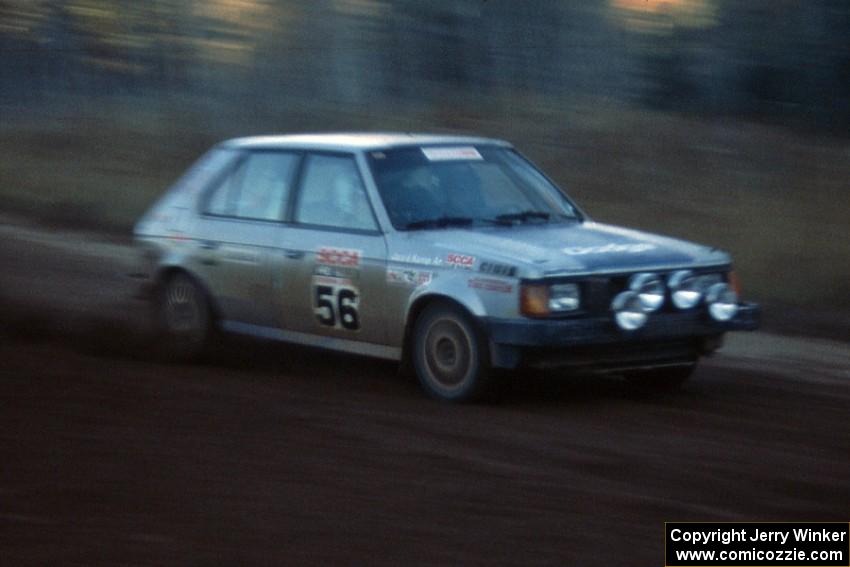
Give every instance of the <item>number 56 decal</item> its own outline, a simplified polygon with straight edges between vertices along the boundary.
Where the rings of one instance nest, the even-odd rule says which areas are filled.
[[[327,326],[355,331],[360,328],[358,308],[359,308],[359,295],[356,287],[345,285],[314,285],[314,311],[320,323]]]

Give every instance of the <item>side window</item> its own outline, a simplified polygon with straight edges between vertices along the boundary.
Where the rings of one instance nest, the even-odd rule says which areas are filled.
[[[210,214],[260,220],[279,220],[283,218],[284,208],[290,193],[292,179],[298,156],[290,153],[267,151],[269,152],[252,152],[214,189],[204,211]]]
[[[340,228],[373,230],[377,228],[360,175],[353,157],[314,155],[308,157],[295,213],[295,222]]]
[[[207,199],[204,209],[204,213],[223,216],[234,216],[234,211],[233,200],[238,188],[238,181],[244,168],[244,160],[220,181],[217,186],[212,189],[212,192]]]

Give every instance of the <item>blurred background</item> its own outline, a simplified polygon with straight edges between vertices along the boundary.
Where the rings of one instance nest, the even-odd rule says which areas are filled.
[[[313,0],[309,2],[248,0],[0,0],[0,212],[49,224],[125,234],[148,205],[204,150],[222,138],[262,133],[351,129],[472,132],[509,139],[553,176],[597,220],[653,230],[722,247],[734,253],[747,296],[774,304],[850,311],[850,195],[850,5],[844,0],[626,0],[517,2],[513,0]]]
[[[664,520],[846,520],[850,504],[850,437],[846,433],[850,388],[850,8],[849,0],[0,0],[0,556],[4,565],[161,565],[348,564],[367,557],[370,564],[653,565],[662,559]],[[725,248],[734,255],[747,298],[763,302],[766,332],[731,334],[721,356],[706,359],[682,393],[641,397],[616,380],[522,373],[510,382],[505,403],[457,408],[427,401],[393,364],[273,344],[223,341],[208,365],[169,365],[155,360],[150,305],[134,298],[136,258],[128,246],[134,221],[203,151],[224,138],[254,134],[355,129],[476,133],[508,139],[541,166],[597,220],[655,231]]]

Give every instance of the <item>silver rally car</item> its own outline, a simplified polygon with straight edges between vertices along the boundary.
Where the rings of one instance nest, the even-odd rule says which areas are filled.
[[[726,331],[756,329],[759,307],[739,301],[729,255],[714,248],[593,222],[544,175],[507,142],[477,137],[368,133],[254,137],[226,141],[209,150],[144,216],[134,229],[156,305],[163,347],[183,359],[200,353],[216,329],[395,360],[413,368],[425,392],[437,398],[454,401],[477,399],[492,389],[502,370],[530,366],[619,373],[650,387],[677,385],[691,374],[699,357],[717,350]]]

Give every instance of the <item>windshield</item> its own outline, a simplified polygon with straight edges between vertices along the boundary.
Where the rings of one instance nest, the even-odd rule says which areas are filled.
[[[494,146],[431,146],[369,152],[368,159],[382,200],[394,227],[400,230],[410,230],[473,225],[506,225],[574,221],[580,218],[579,213],[562,192],[532,165],[512,149]]]

